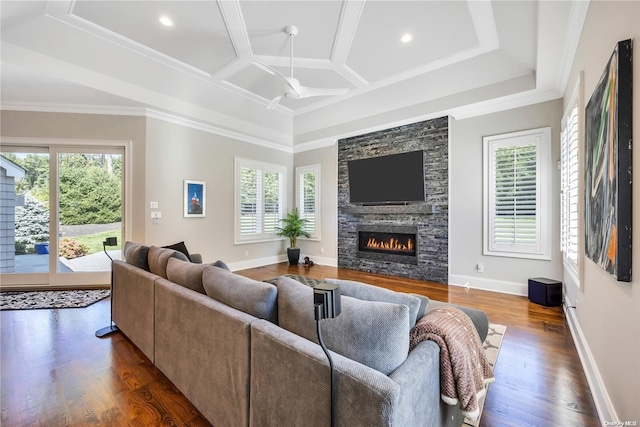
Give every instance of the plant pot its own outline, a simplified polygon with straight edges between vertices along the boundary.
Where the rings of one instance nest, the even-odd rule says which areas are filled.
[[[296,248],[298,247],[293,248],[289,247],[288,249],[287,247],[287,253],[290,266],[291,265],[298,265],[299,260],[300,256],[300,248]]]

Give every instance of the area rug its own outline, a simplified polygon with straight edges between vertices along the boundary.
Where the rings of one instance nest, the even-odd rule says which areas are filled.
[[[54,291],[0,292],[0,310],[50,309],[55,308],[79,308],[86,307],[109,296],[111,291],[107,289],[103,290],[76,290]]]
[[[285,275],[275,277],[270,279],[264,280],[264,282],[270,283],[276,286],[278,281],[279,277],[287,277],[297,281],[301,283],[314,288],[317,284],[322,283],[322,280],[311,278],[306,276],[291,274],[283,274]]]
[[[483,344],[487,358],[491,366],[495,369],[495,366],[500,348],[501,347],[506,330],[506,326],[497,324],[493,324],[489,323],[489,330],[486,338]],[[479,426],[480,420],[482,413],[486,394],[479,400],[480,412],[480,416],[477,420],[473,421],[467,418],[463,422],[461,427],[471,426],[475,427]],[[490,384],[486,386],[489,387]]]

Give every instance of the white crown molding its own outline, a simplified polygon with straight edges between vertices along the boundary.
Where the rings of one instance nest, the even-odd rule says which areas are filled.
[[[75,104],[51,104],[20,102],[3,102],[0,107],[1,110],[12,111],[35,112],[58,113],[83,114],[109,115],[130,116],[146,116],[146,108],[134,107],[110,106]]]
[[[235,131],[226,129],[189,119],[184,118],[168,113],[146,108],[124,107],[73,105],[39,104],[25,103],[7,103],[3,102],[0,108],[3,111],[41,112],[50,113],[86,114],[105,115],[132,116],[151,118],[183,126],[208,133],[233,139],[276,150],[292,153],[294,152],[293,147],[279,144]]]
[[[171,114],[149,109],[147,109],[146,116],[152,118],[179,125],[209,133],[245,142],[264,147],[289,153],[293,153],[293,147],[276,143],[231,130],[225,129],[212,125],[176,116]]]
[[[518,108],[562,98],[562,95],[554,90],[541,91],[539,90],[528,91],[493,99],[455,108],[448,110],[448,113],[457,120],[465,119],[492,113]]]

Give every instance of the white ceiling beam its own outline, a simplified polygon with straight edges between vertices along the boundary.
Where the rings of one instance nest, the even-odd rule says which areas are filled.
[[[342,65],[346,63],[347,57],[353,41],[364,6],[365,0],[359,1],[344,1],[333,47],[331,57],[331,62],[338,65]]]
[[[499,49],[499,39],[491,1],[468,0],[467,4],[475,29],[479,44],[487,50]]]

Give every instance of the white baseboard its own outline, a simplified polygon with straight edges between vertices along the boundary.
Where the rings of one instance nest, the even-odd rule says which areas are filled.
[[[619,420],[612,402],[607,391],[585,337],[575,314],[575,310],[565,294],[565,303],[563,307],[569,328],[581,362],[599,417],[601,425],[606,425],[611,422]]]
[[[489,279],[480,279],[474,276],[456,275],[451,274],[448,279],[449,285],[465,287],[514,295],[523,296],[528,296],[528,285],[523,283],[504,281]]]
[[[281,255],[261,258],[247,260],[245,261],[232,262],[227,265],[231,271],[235,271],[258,267],[285,262],[289,261],[285,253]],[[337,259],[333,258],[312,256],[305,254],[301,254],[301,263],[305,256],[309,256],[312,261],[316,264],[334,267],[337,267]]]
[[[333,267],[337,267],[338,266],[337,259],[333,258],[324,257],[320,257],[315,255],[303,254],[301,254],[301,262],[303,262],[304,257],[307,256],[317,265],[321,265]]]
[[[287,257],[285,253],[281,255],[273,256],[261,258],[252,259],[244,261],[232,262],[227,264],[231,271],[235,271],[259,267],[267,265],[275,264],[287,261]]]

